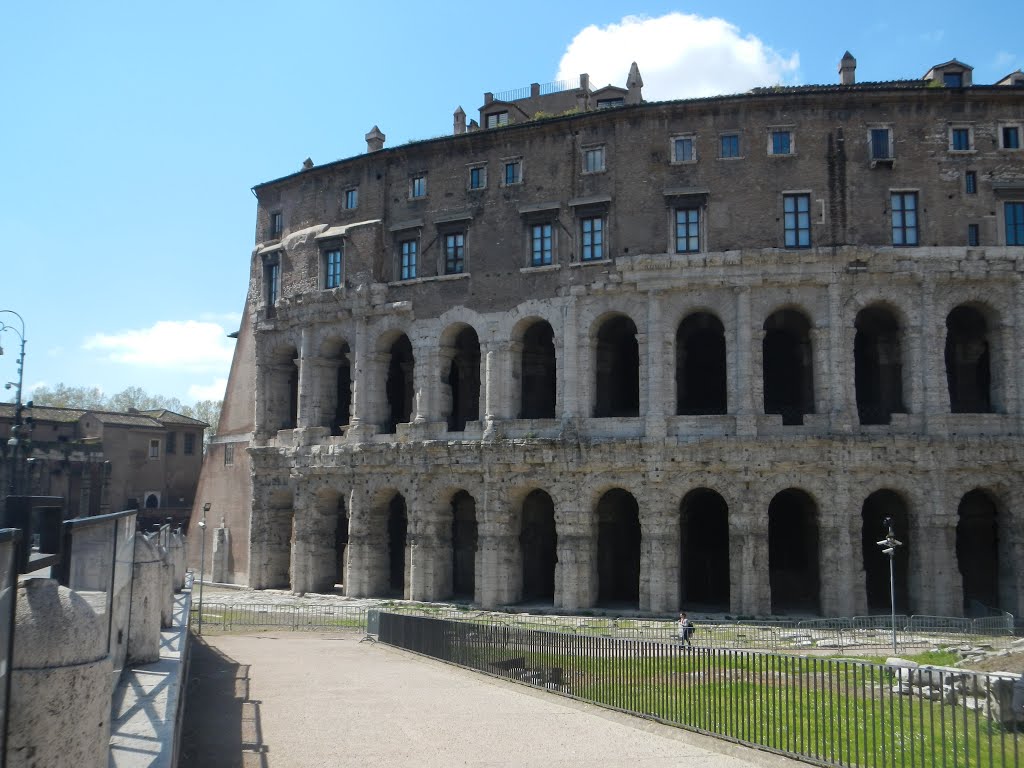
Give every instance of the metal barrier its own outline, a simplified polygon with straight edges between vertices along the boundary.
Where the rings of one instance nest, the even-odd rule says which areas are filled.
[[[298,606],[267,604],[246,604],[230,605],[207,602],[202,608],[203,632],[255,629],[321,630],[326,629],[364,631],[367,624],[367,608],[351,606]],[[193,602],[193,613],[198,613],[200,607]]]
[[[18,549],[21,537],[20,529],[0,529],[0,768],[6,768],[6,740],[11,684],[11,667],[13,659],[17,577],[18,573]]]
[[[901,669],[863,662],[716,649],[691,649],[668,643],[531,630],[507,625],[460,622],[388,612],[380,614],[380,642],[643,717],[825,765],[840,766],[951,768],[962,766],[993,768],[1019,766],[1024,753],[1024,734],[1013,731],[1012,679],[941,668]]]

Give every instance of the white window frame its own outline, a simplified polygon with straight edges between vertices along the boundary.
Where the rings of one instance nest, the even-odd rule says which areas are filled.
[[[477,192],[487,188],[487,170],[486,163],[476,163],[467,166],[467,191]],[[480,171],[480,176],[481,184],[476,187],[472,186],[472,175],[474,171]]]
[[[872,166],[879,163],[891,163],[895,158],[894,132],[892,126],[888,124],[876,124],[867,126],[866,141],[868,158]],[[888,157],[876,157],[874,153],[874,144],[873,135],[874,131],[885,131],[887,134],[887,139]]]
[[[705,205],[695,201],[691,203],[681,202],[674,205],[670,208],[671,252],[677,254],[686,255],[705,252],[705,239],[704,235],[705,219]],[[697,230],[696,237],[698,246],[696,250],[679,250],[678,222],[679,212],[695,210],[697,214]]]
[[[696,163],[698,158],[697,145],[697,134],[693,133],[683,133],[670,137],[670,146],[669,150],[670,156],[670,164],[675,165],[687,165]],[[676,152],[676,147],[677,141],[690,140],[691,159],[678,159]]]
[[[769,157],[792,157],[797,154],[796,145],[796,137],[794,127],[787,125],[781,126],[769,126],[767,132],[766,151]],[[776,133],[785,133],[789,135],[789,153],[776,153],[774,150],[774,138]]]
[[[718,159],[725,161],[734,161],[744,159],[743,148],[743,137],[742,130],[733,130],[721,131],[718,135]],[[722,142],[724,137],[735,136],[737,141],[737,154],[726,156],[722,154],[723,146]]]
[[[889,199],[887,207],[889,213],[889,227],[892,246],[897,248],[914,247],[919,247],[922,241],[921,230],[921,219],[922,197],[920,188],[892,188],[888,189]],[[912,193],[915,197],[914,220],[914,242],[895,243],[896,228],[893,222],[893,212],[892,199],[894,195],[907,195]],[[908,228],[905,221],[899,228],[905,233]]]

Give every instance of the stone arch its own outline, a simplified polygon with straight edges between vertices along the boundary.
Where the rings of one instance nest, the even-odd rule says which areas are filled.
[[[557,362],[554,329],[547,320],[532,316],[521,321],[513,328],[512,342],[513,362],[513,380],[519,379],[519,388],[512,396],[518,398],[517,417],[521,419],[554,419],[556,415],[557,395]]]
[[[951,413],[996,413],[999,397],[998,390],[999,377],[993,377],[995,365],[999,360],[998,333],[999,324],[994,312],[984,305],[972,302],[960,304],[952,309],[947,316],[944,357]]]
[[[526,602],[536,602],[553,603],[555,595],[555,571],[557,563],[557,535],[554,500],[545,490],[534,489],[523,497],[521,504],[519,541],[522,560],[522,600]]]
[[[271,370],[270,374],[266,381],[264,400],[268,408],[268,423],[272,431],[296,428],[298,416],[299,353],[297,346],[287,344],[275,348],[271,353],[268,360]]]
[[[472,326],[464,323],[456,323],[446,328],[440,337],[440,352],[439,356],[442,381],[443,416],[447,419],[448,431],[464,431],[467,422],[480,420],[481,384],[481,354],[478,334]]]
[[[262,576],[254,586],[260,588],[270,588],[287,589],[290,585],[291,556],[294,512],[294,503],[291,491],[287,489],[279,489],[271,492],[267,500],[264,512],[260,516],[262,524],[259,529],[251,532],[254,556],[257,552],[262,570]]]
[[[386,551],[387,595],[405,597],[409,594],[409,570],[408,541],[409,521],[408,508],[405,497],[400,493],[395,493],[388,501],[384,510]]]
[[[335,336],[329,336],[321,342],[318,354],[324,372],[320,381],[321,421],[320,426],[328,427],[333,435],[341,435],[344,428],[350,423],[352,398],[352,359],[350,346],[345,339]]]
[[[819,556],[819,530],[817,505],[812,497],[802,489],[788,488],[773,496],[768,509],[768,530],[769,572],[772,613],[821,613]]]
[[[708,312],[698,311],[686,316],[679,325],[676,334],[676,413],[686,415],[725,414],[727,410],[727,375],[725,330],[720,318]]]
[[[870,613],[888,613],[891,608],[891,587],[894,587],[895,609],[897,613],[908,613],[912,610],[910,592],[909,572],[910,556],[910,516],[908,506],[903,496],[895,490],[884,488],[871,493],[863,502],[861,514],[861,544],[867,608]],[[891,520],[894,537],[903,544],[896,548],[892,562],[893,568],[893,579],[890,585],[889,558],[878,543],[886,537],[888,530],[887,520]]]
[[[594,417],[637,417],[640,412],[640,364],[637,326],[628,315],[616,313],[604,317],[598,321],[593,336],[593,371],[595,384]]]
[[[803,415],[815,413],[813,353],[811,335],[812,324],[807,314],[797,308],[782,308],[769,315],[764,324],[763,355],[763,397],[765,414],[781,414],[784,425],[799,425],[803,423]]]
[[[898,318],[886,304],[874,303],[860,310],[855,318],[854,358],[856,401],[860,424],[888,424],[891,420],[891,413],[906,413],[903,393],[904,381],[902,343],[902,332]]]
[[[1017,607],[1016,566],[1020,554],[1013,551],[1011,529],[1008,516],[996,496],[987,489],[976,488],[963,495],[958,505],[956,535],[956,555],[958,567],[962,577],[964,610],[966,615],[983,615],[993,608],[1012,612]]]
[[[415,362],[411,343],[407,335],[399,331],[391,331],[381,335],[378,341],[378,353],[383,353],[382,365],[379,374],[381,389],[385,395],[383,432],[392,434],[396,432],[398,424],[411,422],[413,414],[414,376]]]
[[[680,610],[727,611],[730,605],[729,517],[729,508],[721,494],[709,488],[701,487],[692,490],[685,495],[680,504]]]
[[[642,536],[639,515],[639,505],[634,495],[620,488],[613,488],[602,495],[596,506],[597,530],[597,573],[598,579],[597,598],[599,603],[607,605],[620,605],[624,603],[635,609],[639,606],[640,588],[641,543]]]
[[[478,531],[475,499],[466,490],[459,490],[452,496],[450,504],[451,512],[451,574],[452,596],[457,599],[475,599],[476,586],[475,569],[478,535]]]

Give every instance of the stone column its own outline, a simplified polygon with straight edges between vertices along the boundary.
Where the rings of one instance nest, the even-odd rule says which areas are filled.
[[[830,407],[832,432],[849,433],[857,421],[854,391],[854,348],[852,331],[843,319],[841,287],[839,283],[833,282],[828,286],[829,308],[829,321],[828,338],[831,353],[828,357],[829,363],[831,387]]]
[[[409,590],[408,599],[423,601],[437,601],[447,599],[452,594],[452,546],[451,535],[452,515],[450,505],[438,506],[420,502],[412,505],[409,523],[411,533],[409,543]]]
[[[666,354],[666,333],[662,325],[661,301],[659,295],[651,291],[648,296],[648,310],[646,338],[646,357],[645,366],[647,373],[646,408],[641,404],[641,414],[645,414],[645,433],[647,438],[656,440],[665,438],[667,434],[667,422],[666,413],[674,412],[674,408],[668,411],[666,402],[665,369],[667,362],[672,360],[671,354]]]
[[[939,471],[930,475],[927,498],[923,500],[921,514],[914,516],[912,538],[908,543],[913,553],[912,568],[920,574],[916,580],[921,587],[920,593],[912,596],[918,613],[930,615],[959,616],[963,611],[963,590],[962,579],[956,557],[957,500],[947,498],[944,479]]]
[[[255,369],[256,400],[254,414],[254,436],[258,439],[267,437],[269,433],[267,413],[267,378],[268,366],[264,363],[256,362]]]
[[[316,389],[315,376],[312,361],[312,329],[309,325],[301,329],[301,336],[298,365],[298,391],[296,421],[296,427],[305,427],[317,425],[317,421],[311,420],[309,412]]]
[[[814,390],[814,413],[819,414],[829,414],[831,410],[830,360],[829,355],[830,329],[817,327],[810,330],[810,336],[812,347],[812,378]]]
[[[507,363],[508,352],[500,348],[498,342],[488,342],[482,345],[481,370],[481,380],[484,390],[483,416],[485,436],[493,438],[495,434],[495,422],[507,418],[508,404],[508,380],[511,368]]]
[[[347,558],[347,571],[345,577],[346,597],[374,597],[386,595],[388,588],[389,564],[387,547],[386,516],[382,522],[380,514],[375,514],[368,501],[360,494],[352,492],[349,497],[347,506],[349,517],[349,540],[346,548]]]
[[[327,592],[332,590],[335,582],[336,570],[334,542],[336,510],[325,511],[314,494],[308,491],[296,491],[292,541],[291,570],[291,590],[299,594],[310,592]]]
[[[412,424],[421,425],[438,419],[437,391],[440,380],[440,374],[437,369],[437,357],[438,353],[436,344],[417,339],[418,345],[413,349],[414,365],[413,378],[414,398],[413,405]]]
[[[478,540],[475,564],[476,582],[476,601],[485,609],[493,609],[500,605],[506,605],[520,601],[522,594],[522,559],[518,537],[512,530],[506,514],[499,517],[497,521],[478,523]]]
[[[763,508],[753,508],[756,503],[749,498],[743,498],[743,509],[734,511],[730,508],[729,521],[730,600],[730,612],[747,616],[763,616],[771,613],[767,504]]]
[[[857,573],[862,573],[862,560],[857,562],[850,535],[850,521],[859,517],[859,512],[854,511],[850,502],[848,488],[841,481],[829,488],[830,497],[821,501],[830,507],[818,509],[819,560],[818,564],[821,612],[825,616],[851,616],[855,614],[857,602],[855,592],[864,592],[864,580],[855,578]],[[855,548],[859,555],[860,546]]]
[[[662,514],[660,509],[645,516],[642,524],[640,597],[639,610],[657,613],[668,613],[676,611],[680,603],[679,586],[680,581],[679,514]]]
[[[558,387],[562,397],[562,423],[574,421],[581,417],[580,384],[578,379],[579,345],[587,342],[579,340],[577,325],[578,319],[577,296],[575,289],[563,308],[564,320],[562,349],[563,357]]]
[[[213,530],[212,565],[212,580],[216,583],[226,583],[230,581],[230,533],[222,518],[221,526]]]
[[[377,386],[373,380],[374,372],[369,352],[368,331],[365,318],[354,318],[355,330],[355,341],[351,353],[351,364],[352,394],[350,423],[345,435],[347,439],[357,442],[364,441],[377,431],[374,421],[370,393]]]
[[[555,572],[555,587],[554,608],[566,610],[577,610],[592,607],[596,601],[597,593],[596,557],[597,543],[597,528],[592,510],[577,508],[570,509],[556,509],[557,561]]]
[[[947,430],[947,417],[950,407],[945,371],[945,317],[936,317],[935,310],[934,283],[930,276],[926,275],[921,288],[922,322],[920,344],[923,362],[920,373],[923,381],[924,398],[923,421],[926,434],[943,436]]]
[[[754,367],[750,291],[749,287],[744,286],[735,289],[736,303],[736,318],[735,339],[730,356],[732,361],[728,400],[728,412],[735,414],[737,434],[743,436],[750,436],[756,434],[756,421],[755,414],[760,411],[754,406]]]

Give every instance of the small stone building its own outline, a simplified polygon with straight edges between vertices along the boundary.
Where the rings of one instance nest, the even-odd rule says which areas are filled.
[[[900,541],[894,564],[897,612],[951,615],[1024,611],[1024,442],[1024,73],[1013,73],[994,85],[973,84],[970,67],[954,59],[910,80],[858,84],[854,57],[844,56],[837,84],[766,88],[732,96],[648,103],[635,64],[624,88],[556,83],[486,97],[477,122],[456,110],[453,135],[389,148],[378,127],[367,134],[367,153],[261,184],[248,298],[220,423],[197,497],[232,532],[229,571],[234,580],[255,587],[434,600],[463,599],[486,607],[523,603],[565,610],[716,611],[743,615],[888,613],[890,568],[879,544],[890,521]]]

